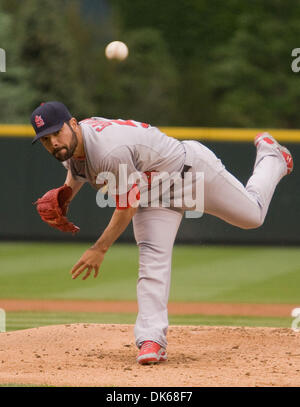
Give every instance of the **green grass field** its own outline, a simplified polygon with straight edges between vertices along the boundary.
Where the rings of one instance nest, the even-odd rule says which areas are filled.
[[[170,301],[249,303],[288,303],[300,305],[300,248],[216,246],[194,246],[176,245],[174,249]],[[72,280],[69,271],[90,244],[52,243],[11,243],[1,242],[0,247],[1,268],[0,273],[0,298],[33,299],[78,299],[101,300],[136,300],[136,287],[138,263],[138,248],[134,245],[116,244],[109,251],[101,268],[101,272],[97,279],[91,277],[83,282],[82,279]],[[130,314],[114,314],[46,313],[13,313],[7,312],[7,330],[19,329],[55,323],[91,322],[104,323],[134,323],[136,315]],[[170,316],[170,324],[273,326],[290,326],[291,318],[251,318],[192,315],[194,316]]]
[[[122,313],[123,314],[112,313],[81,313],[59,312],[35,312],[25,311],[23,312],[7,312],[7,322],[6,331],[18,330],[43,326],[57,325],[79,323],[117,324],[135,324],[136,314]],[[260,317],[226,316],[181,315],[175,316],[170,314],[169,319],[170,325],[189,325],[228,326],[239,326],[290,327],[292,322],[292,318],[276,317]]]

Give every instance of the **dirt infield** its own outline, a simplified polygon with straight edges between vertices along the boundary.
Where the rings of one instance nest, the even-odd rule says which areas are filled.
[[[134,342],[133,325],[73,324],[37,328],[4,333],[0,333],[0,383],[15,383],[37,385],[74,386],[168,387],[261,386],[300,386],[300,334],[284,328],[258,328],[187,326],[171,326],[168,335],[168,361],[154,366],[141,366],[136,363],[137,349]],[[8,311],[62,311],[85,312],[137,312],[137,302],[117,302],[50,300],[6,300],[0,299],[0,307]],[[295,305],[249,304],[169,303],[169,314],[235,315],[260,316],[290,316]]]
[[[134,301],[89,301],[78,300],[74,301],[66,300],[29,300],[7,299],[0,299],[0,307],[7,311],[53,311],[76,312],[104,312],[127,313],[137,313],[137,303]],[[205,315],[227,315],[250,316],[291,317],[291,311],[298,305],[288,304],[244,304],[212,303],[169,303],[168,308],[169,314],[182,315],[200,314]]]
[[[156,366],[139,366],[135,360],[137,352],[134,342],[133,325],[71,324],[0,333],[0,383],[8,383],[63,386],[89,386],[160,387],[169,386],[173,387],[184,386],[198,387],[205,386],[300,386],[300,335],[290,329],[280,328],[263,328],[171,326],[168,335],[168,361]]]

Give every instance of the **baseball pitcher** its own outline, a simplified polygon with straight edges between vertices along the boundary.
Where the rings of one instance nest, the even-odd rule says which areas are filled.
[[[64,185],[48,192],[35,202],[36,208],[42,219],[51,226],[64,232],[76,233],[80,229],[68,220],[67,213],[69,204],[86,181],[97,190],[105,187],[116,202],[116,207],[107,227],[92,247],[85,251],[70,272],[73,280],[82,274],[85,281],[92,273],[96,278],[102,262],[107,251],[132,220],[135,238],[139,249],[139,271],[137,287],[138,313],[135,328],[135,339],[139,352],[136,361],[141,364],[157,363],[167,360],[167,346],[168,314],[167,307],[170,285],[172,250],[178,229],[185,211],[197,209],[197,200],[204,199],[204,211],[240,228],[247,229],[257,228],[263,224],[272,197],[279,181],[293,170],[293,160],[290,152],[267,133],[258,134],[254,141],[257,151],[253,172],[245,187],[228,171],[212,151],[197,141],[181,141],[167,136],[155,127],[131,120],[114,120],[98,117],[93,117],[79,122],[70,113],[65,105],[59,102],[47,102],[36,108],[31,117],[31,122],[36,134],[33,143],[39,140],[50,154],[63,164],[67,171]],[[185,206],[184,199],[181,205],[175,204],[175,183],[191,174],[191,188],[193,192],[198,173],[202,175],[204,195],[195,197],[196,203],[193,208]],[[168,174],[173,181],[169,183],[169,195],[168,206],[163,201],[161,191],[159,202],[151,205],[151,190],[155,177],[161,174]]]

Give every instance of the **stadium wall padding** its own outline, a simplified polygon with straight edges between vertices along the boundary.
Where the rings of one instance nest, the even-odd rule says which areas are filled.
[[[65,168],[44,150],[40,143],[32,145],[30,138],[0,137],[0,144],[2,160],[1,187],[0,239],[5,240],[21,239],[26,240],[52,240],[93,241],[97,239],[108,223],[114,208],[99,208],[96,203],[96,191],[86,184],[72,202],[68,215],[70,219],[81,228],[80,232],[74,237],[51,228],[41,221],[33,205],[34,201],[50,189],[60,186],[64,183],[66,172]],[[183,219],[176,239],[176,243],[203,243],[284,244],[300,244],[300,200],[299,177],[300,171],[297,160],[300,155],[300,143],[287,143],[293,155],[295,163],[294,172],[279,183],[269,209],[264,225],[254,230],[242,230],[207,214],[198,219]],[[255,146],[249,142],[211,142],[203,142],[207,147],[211,148],[222,161],[226,168],[244,184],[251,174],[255,157]],[[131,224],[118,240],[134,242]]]

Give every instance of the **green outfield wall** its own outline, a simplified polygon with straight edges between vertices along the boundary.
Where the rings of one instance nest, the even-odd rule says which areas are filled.
[[[96,203],[96,191],[86,184],[71,204],[68,217],[81,228],[80,233],[73,237],[50,228],[41,221],[32,203],[50,189],[57,187],[64,183],[66,172],[63,166],[47,153],[39,143],[31,144],[32,131],[29,126],[0,126],[1,178],[0,239],[49,240],[70,240],[74,241],[95,240],[105,228],[113,211],[113,208],[99,208]],[[264,225],[256,230],[241,230],[209,215],[205,215],[198,219],[183,219],[176,242],[207,243],[300,244],[300,194],[297,158],[300,154],[300,131],[282,130],[275,130],[276,136],[279,140],[284,141],[293,154],[295,163],[295,169],[292,175],[283,179],[278,186],[273,199]],[[169,135],[183,139],[198,139],[215,152],[229,171],[245,184],[252,171],[255,155],[255,148],[252,141],[257,129],[246,130],[236,129],[207,129],[161,128]],[[118,241],[134,241],[132,229],[130,225]]]

